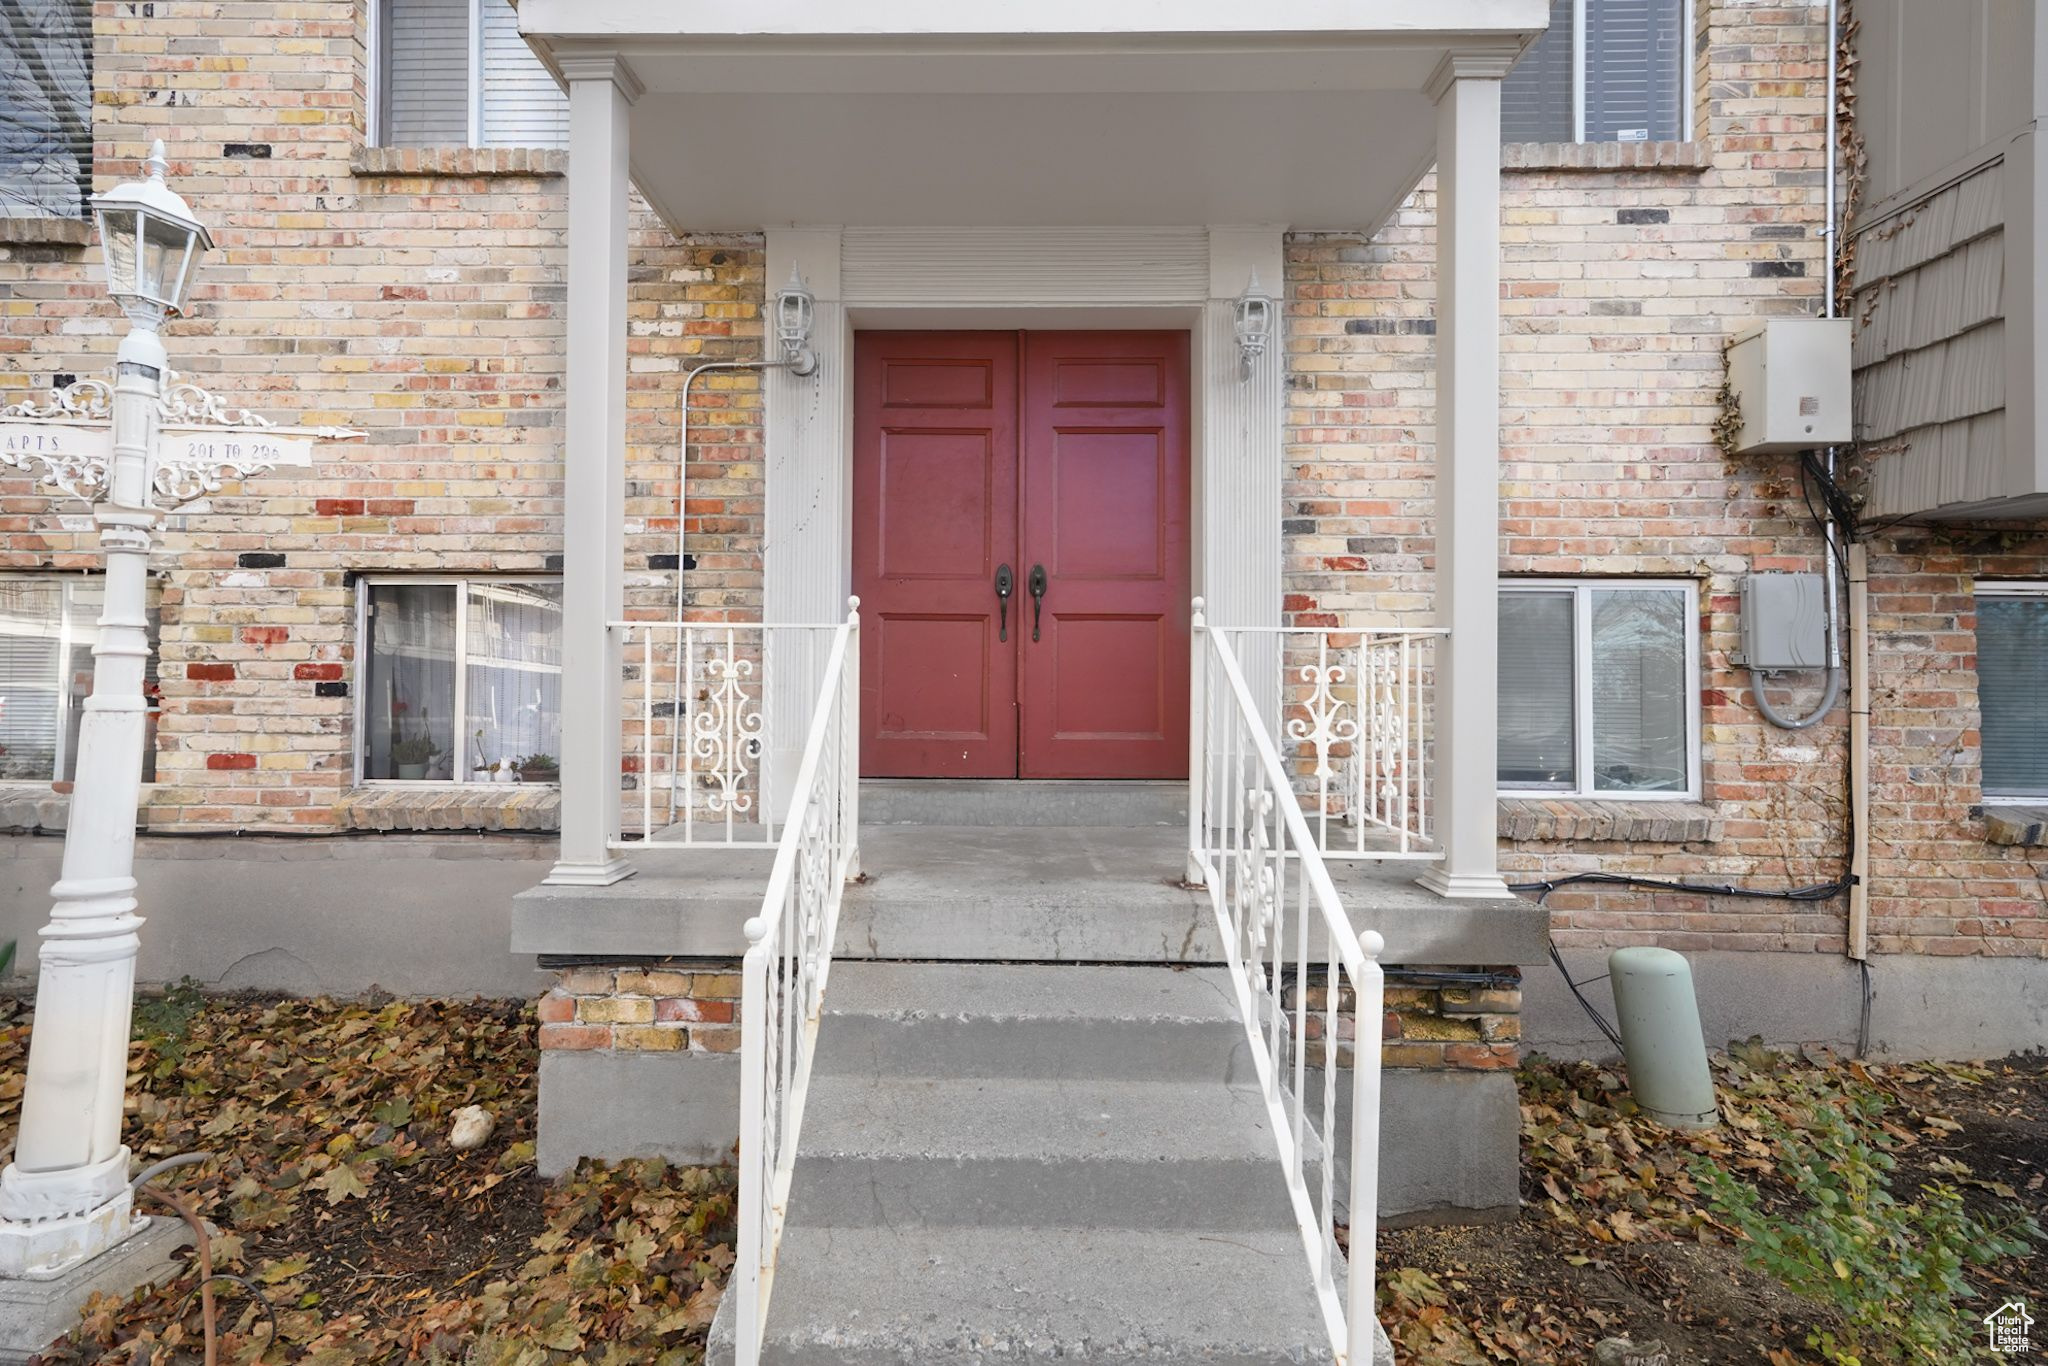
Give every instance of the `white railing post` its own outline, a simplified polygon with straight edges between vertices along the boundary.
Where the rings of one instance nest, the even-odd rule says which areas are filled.
[[[859,840],[859,763],[861,687],[860,661],[861,649],[859,596],[849,596],[847,603],[847,622],[849,638],[845,662],[846,678],[840,696],[842,744],[845,750],[842,768],[842,798],[850,846],[846,855],[846,880],[857,880],[861,875]]]
[[[1204,882],[1203,833],[1205,826],[1205,766],[1208,726],[1206,678],[1208,647],[1204,599],[1195,596],[1191,604],[1189,746],[1188,771],[1188,845],[1185,879],[1188,884],[1199,886]]]
[[[1381,1055],[1384,1012],[1384,973],[1378,960],[1385,944],[1379,933],[1367,930],[1359,936],[1364,962],[1354,981],[1355,1008],[1350,1149],[1350,1251],[1347,1288],[1349,1361],[1355,1366],[1367,1366],[1373,1359],[1376,1312],[1376,1238],[1382,1066]],[[1336,1039],[1325,1040],[1325,1066],[1333,1071],[1337,1068]],[[1326,1154],[1326,1162],[1334,1161],[1334,1154]]]
[[[734,1292],[737,1298],[735,1318],[736,1362],[748,1366],[759,1361],[764,1304],[761,1289],[766,1267],[764,1241],[770,1221],[768,1207],[769,1172],[758,1159],[766,1139],[767,1081],[766,1028],[753,1026],[768,1014],[767,957],[759,950],[768,931],[768,909],[745,924],[748,948],[742,970],[741,1112],[738,1239]]]

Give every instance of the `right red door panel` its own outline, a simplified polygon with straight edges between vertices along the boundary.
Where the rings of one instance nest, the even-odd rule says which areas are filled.
[[[1188,340],[1185,333],[1026,333],[1023,360],[1019,594],[1033,620],[1019,641],[1019,775],[1028,778],[1183,778],[1187,773],[1189,526]],[[1030,578],[1038,566],[1045,570],[1042,604],[1031,599]]]

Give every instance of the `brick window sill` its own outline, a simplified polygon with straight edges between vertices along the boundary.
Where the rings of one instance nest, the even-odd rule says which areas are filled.
[[[67,827],[70,798],[69,790],[59,792],[50,783],[0,782],[0,832],[64,831]]]
[[[91,226],[88,220],[47,217],[0,217],[0,245],[68,247],[83,247],[91,240]]]
[[[2007,804],[1985,804],[1981,812],[1985,825],[1985,840],[1994,845],[2030,847],[2048,846],[2048,804]]]
[[[347,829],[385,831],[554,831],[560,828],[560,788],[518,784],[427,787],[357,787],[344,795],[337,810],[342,825]]]
[[[1529,843],[1712,843],[1722,838],[1722,820],[1711,806],[1695,802],[1570,798],[1515,797],[1498,800],[1498,837]]]
[[[1671,142],[1505,143],[1502,148],[1502,168],[1507,171],[1538,170],[1594,172],[1617,171],[1645,171],[1695,174],[1712,168],[1711,148],[1705,141]]]
[[[567,152],[562,149],[530,148],[482,148],[454,147],[436,148],[363,146],[353,149],[350,168],[357,177],[560,177],[567,172]]]

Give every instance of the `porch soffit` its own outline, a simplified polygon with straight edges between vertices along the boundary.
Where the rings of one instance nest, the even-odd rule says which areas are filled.
[[[1513,59],[1546,24],[1545,0],[1283,0],[1257,7],[1200,0],[945,4],[914,0],[860,7],[822,1],[522,0],[519,20],[530,44],[552,68],[584,56],[619,56],[646,88],[630,114],[633,181],[674,228],[742,231],[802,222],[862,226],[1143,226],[1247,221],[1370,232],[1389,217],[1434,159],[1435,109],[1424,84],[1448,55]],[[861,31],[846,31],[847,13],[860,13]]]

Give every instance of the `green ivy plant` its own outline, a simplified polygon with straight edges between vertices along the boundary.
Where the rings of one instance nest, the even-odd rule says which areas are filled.
[[[2016,1205],[2007,1216],[1984,1220],[1966,1211],[1961,1193],[1943,1182],[1926,1185],[1915,1199],[1903,1199],[1891,1189],[1895,1160],[1878,1141],[1882,1100],[1865,1091],[1813,1103],[1797,1126],[1766,1119],[1763,1132],[1779,1153],[1778,1169],[1797,1195],[1793,1209],[1768,1205],[1755,1187],[1710,1160],[1695,1160],[1692,1173],[1719,1217],[1741,1233],[1743,1258],[1795,1293],[1834,1310],[1835,1322],[1808,1334],[1807,1345],[1836,1366],[1955,1361],[1968,1358],[1976,1325],[1973,1316],[1959,1312],[1957,1302],[1978,1298],[1964,1271],[2026,1250],[2043,1232]]]

